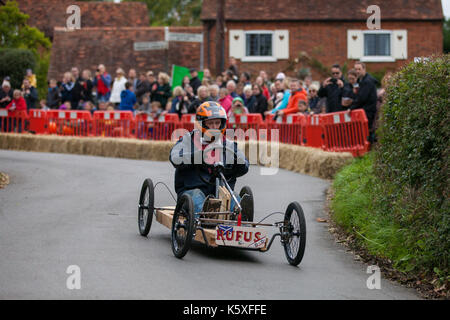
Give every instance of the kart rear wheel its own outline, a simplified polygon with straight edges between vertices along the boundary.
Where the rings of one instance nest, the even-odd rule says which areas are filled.
[[[283,231],[282,234],[282,242],[285,250],[285,254],[288,261],[290,265],[297,266],[301,262],[304,254],[306,241],[306,224],[304,214],[302,208],[298,202],[291,202],[285,212]]]
[[[254,200],[252,191],[250,187],[248,186],[244,186],[241,190],[239,194],[239,195],[241,199],[241,206],[243,207],[242,220],[244,221],[248,221],[253,222],[254,220]],[[245,205],[243,205],[242,199],[244,195],[248,195],[249,199],[244,201]]]
[[[154,213],[154,188],[153,183],[151,179],[146,179],[143,184],[141,190],[139,201],[138,212],[138,223],[139,231],[142,236],[147,236],[150,230]]]
[[[190,248],[194,232],[194,208],[192,198],[186,194],[181,196],[177,203],[174,213],[173,217],[171,233],[171,244],[173,253],[176,257],[180,259],[184,257],[189,249]]]

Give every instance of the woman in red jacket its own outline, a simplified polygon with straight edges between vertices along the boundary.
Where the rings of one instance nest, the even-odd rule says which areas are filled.
[[[24,98],[23,99],[22,94],[20,90],[14,90],[13,95],[13,99],[6,107],[7,110],[12,111],[26,111],[27,109],[26,102]]]
[[[27,109],[26,102],[24,98],[23,99],[22,94],[20,90],[14,90],[13,94],[13,98],[11,102],[6,106],[6,110],[10,111],[8,112],[8,116],[11,116],[15,118],[9,118],[8,120],[7,130],[8,132],[15,131],[16,126],[17,128],[17,122],[18,124],[18,133],[22,132],[22,120],[20,117],[16,117],[20,111],[25,112],[26,114]]]

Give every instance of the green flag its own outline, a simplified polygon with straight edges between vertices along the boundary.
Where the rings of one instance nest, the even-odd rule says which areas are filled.
[[[183,78],[188,75],[190,79],[190,69],[185,67],[174,65],[172,67],[172,80],[171,84],[172,90],[177,86],[181,86],[182,84]],[[204,72],[199,70],[198,74],[198,78],[199,78],[201,82],[203,80]]]

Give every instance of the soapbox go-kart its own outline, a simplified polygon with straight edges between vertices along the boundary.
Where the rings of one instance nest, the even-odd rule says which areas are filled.
[[[291,202],[284,213],[284,220],[270,224],[261,222],[270,216],[280,212],[271,213],[259,222],[254,222],[254,201],[251,189],[247,186],[243,187],[239,194],[240,202],[230,187],[224,174],[224,164],[219,162],[210,166],[212,181],[207,181],[201,177],[206,183],[215,184],[216,196],[207,196],[204,202],[202,211],[195,215],[193,201],[189,195],[184,194],[176,200],[176,207],[155,207],[155,187],[160,184],[164,184],[170,193],[170,189],[162,181],[154,185],[151,179],[145,179],[141,189],[138,207],[138,223],[139,231],[142,236],[148,236],[154,215],[158,222],[171,230],[171,243],[173,254],[178,258],[183,258],[191,246],[193,240],[204,244],[208,247],[228,247],[265,252],[269,250],[275,238],[279,236],[289,264],[296,266],[300,263],[304,255],[306,239],[306,228],[304,214],[299,202]],[[271,226],[276,232],[268,239],[268,230]],[[230,210],[232,199],[235,204],[233,210]]]

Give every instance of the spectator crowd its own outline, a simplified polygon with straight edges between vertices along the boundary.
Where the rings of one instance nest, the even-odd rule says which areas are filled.
[[[181,85],[171,89],[170,78],[164,71],[155,75],[152,71],[137,73],[135,69],[128,70],[128,74],[121,68],[117,68],[114,75],[109,74],[104,65],[100,64],[93,75],[90,69],[81,71],[75,66],[65,73],[60,81],[51,78],[48,83],[47,98],[39,101],[36,86],[36,77],[31,70],[27,70],[21,88],[12,89],[8,76],[2,80],[2,88],[0,92],[0,108],[11,110],[27,110],[35,108],[69,110],[87,110],[91,112],[98,110],[129,110],[136,114],[145,113],[157,117],[166,113],[176,113],[181,118],[183,114],[195,113],[198,106],[206,101],[218,101],[224,108],[229,116],[235,114],[258,113],[264,118],[270,115],[277,117],[289,114],[301,113],[306,115],[344,111],[350,111],[360,108],[364,109],[368,119],[372,142],[377,110],[384,97],[384,86],[390,74],[386,74],[382,88],[377,91],[377,80],[367,73],[365,64],[357,61],[344,77],[340,66],[336,64],[331,67],[330,76],[321,82],[315,81],[309,76],[302,80],[288,77],[281,71],[271,80],[264,70],[254,77],[247,71],[240,72],[235,59],[231,58],[228,69],[213,78],[209,69],[203,69],[203,80],[199,79],[198,70],[190,69],[190,76],[185,76]]]

